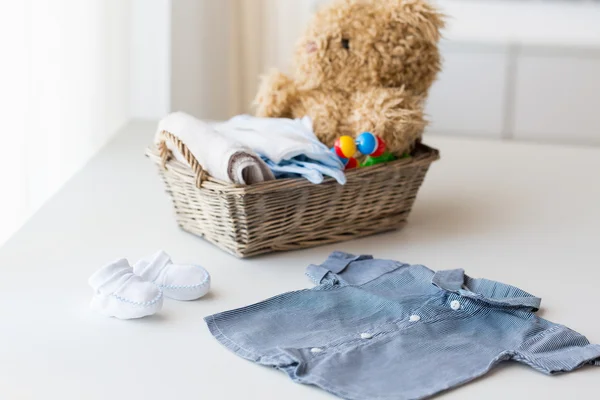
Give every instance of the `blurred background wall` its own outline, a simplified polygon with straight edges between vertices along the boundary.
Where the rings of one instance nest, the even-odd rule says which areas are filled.
[[[0,43],[6,57],[0,68],[0,109],[3,113],[3,155],[0,159],[0,243],[74,174],[130,119],[157,120],[172,110],[183,110],[202,118],[223,119],[248,110],[258,84],[258,76],[272,66],[288,71],[295,42],[317,6],[329,0],[25,0],[0,3]],[[600,0],[434,0],[449,17],[441,48],[445,61],[444,70],[432,91],[427,107],[431,124],[427,131],[436,134],[600,146]]]
[[[427,110],[432,123],[428,130],[439,134],[596,145],[600,144],[600,50],[600,2],[591,0],[433,0],[448,16],[448,24],[441,47],[445,61],[444,70],[432,91]],[[217,3],[209,0],[173,0],[173,49],[172,106],[204,117],[219,118],[246,111],[256,89],[258,74],[272,66],[288,71],[294,44],[315,9],[329,0],[222,0]],[[204,15],[211,15],[210,21],[204,21]]]
[[[130,40],[132,16],[131,4],[121,0],[21,0],[0,2],[0,47],[4,55],[0,67],[0,95],[2,154],[0,158],[0,243],[67,180],[90,159],[130,117]]]
[[[600,76],[600,2],[592,0],[433,0],[449,15],[445,38],[441,45],[445,63],[444,70],[432,92],[427,111],[432,122],[429,131],[438,134],[599,145],[600,138]],[[294,44],[315,9],[329,0],[224,0],[217,2],[209,0],[172,0],[172,108],[185,110],[207,118],[223,118],[247,110],[257,86],[257,76],[272,66],[288,71]]]

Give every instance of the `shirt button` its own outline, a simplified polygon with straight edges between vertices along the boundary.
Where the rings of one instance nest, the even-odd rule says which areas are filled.
[[[409,319],[410,322],[417,322],[421,320],[421,317],[418,315],[411,315]]]
[[[450,307],[454,310],[459,310],[461,307],[460,301],[454,300],[450,303]]]
[[[323,351],[323,349],[319,348],[314,347],[316,348],[311,348],[310,350],[311,352],[317,354],[315,353],[319,353]]]
[[[360,336],[362,339],[370,339],[374,336],[372,334],[368,333],[361,333]]]

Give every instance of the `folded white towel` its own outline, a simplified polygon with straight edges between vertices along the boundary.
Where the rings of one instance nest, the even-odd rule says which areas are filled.
[[[247,147],[276,164],[301,155],[324,165],[343,170],[343,165],[337,156],[331,152],[324,144],[320,142],[314,133],[311,118],[307,116],[301,119],[273,118],[265,118],[246,115],[239,115],[225,122],[213,124],[214,128],[225,137],[238,142]]]
[[[178,137],[187,147],[207,173],[213,177],[222,181],[239,184],[251,184],[274,179],[274,175],[263,161],[249,148],[241,144],[232,138],[223,136],[216,132],[211,125],[182,112],[175,112],[160,120],[155,140],[158,144],[161,140],[160,135],[162,131],[166,131]],[[167,146],[179,162],[188,163],[172,143],[167,142]]]
[[[189,265],[173,264],[168,254],[163,251],[160,251],[152,256],[137,262],[133,267],[134,273],[146,280],[154,283],[161,289],[166,297],[184,301],[195,300],[205,295],[210,290],[210,275],[203,267],[196,265]]]
[[[91,308],[105,315],[122,319],[128,319],[139,318],[154,314],[162,308],[163,302],[163,295],[161,291],[155,284],[135,275],[127,260],[121,259],[102,267],[89,278],[89,283],[94,292],[91,304]]]

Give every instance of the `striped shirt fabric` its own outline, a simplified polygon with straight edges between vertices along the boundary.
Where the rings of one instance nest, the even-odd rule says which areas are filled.
[[[462,269],[435,272],[424,266],[335,252],[323,264],[308,266],[306,274],[318,285],[311,289],[285,293],[256,304],[206,317],[205,321],[217,340],[243,358],[283,371],[295,382],[317,386],[344,399],[359,400],[421,399],[466,383],[485,374],[501,362],[511,360],[526,364],[538,371],[550,375],[572,371],[585,365],[600,365],[600,345],[591,344],[584,336],[566,327],[538,317],[535,313],[539,308],[541,300],[516,287],[490,280],[469,278]]]

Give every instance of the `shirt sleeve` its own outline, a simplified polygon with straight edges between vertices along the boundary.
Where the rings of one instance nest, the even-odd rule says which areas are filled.
[[[546,374],[554,374],[572,371],[585,365],[591,365],[600,366],[600,345],[591,344],[584,336],[570,329],[560,325],[556,325],[538,334],[521,345],[517,350],[514,359],[530,366],[537,370]]]

